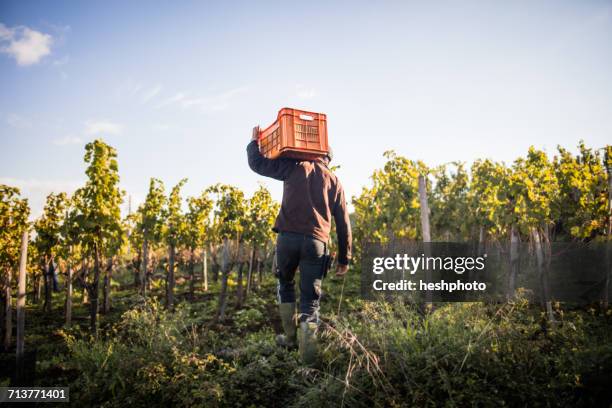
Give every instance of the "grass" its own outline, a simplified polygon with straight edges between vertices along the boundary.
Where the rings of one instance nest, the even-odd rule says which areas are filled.
[[[320,337],[321,361],[313,368],[302,367],[296,353],[276,348],[273,335],[281,330],[275,304],[275,281],[268,275],[259,290],[252,292],[240,311],[230,304],[228,318],[221,323],[215,320],[219,284],[212,282],[208,293],[198,290],[194,299],[188,297],[188,281],[177,286],[177,306],[175,312],[167,312],[162,305],[163,285],[157,285],[147,301],[136,295],[127,273],[117,273],[111,313],[100,316],[100,335],[93,340],[88,333],[88,311],[75,294],[72,328],[63,327],[63,293],[54,294],[52,313],[43,314],[39,305],[29,305],[26,314],[26,350],[36,350],[36,375],[31,384],[43,386],[70,385],[71,403],[76,406],[308,406],[608,406],[612,400],[610,381],[612,372],[612,315],[595,307],[578,309],[556,306],[557,325],[549,325],[540,309],[521,299],[509,304],[489,305],[474,303],[437,305],[433,312],[424,312],[414,305],[399,302],[365,301],[359,297],[359,275],[353,274],[346,281],[329,279],[325,282]],[[14,354],[3,354],[2,367],[8,367]],[[7,369],[0,373],[0,384],[8,384]],[[235,287],[230,284],[230,302],[235,300]]]

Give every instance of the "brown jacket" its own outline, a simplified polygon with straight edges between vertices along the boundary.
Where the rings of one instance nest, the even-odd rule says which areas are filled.
[[[338,240],[338,263],[347,265],[351,258],[351,227],[343,189],[338,179],[322,161],[301,161],[284,158],[273,160],[265,158],[260,152],[257,141],[252,141],[247,147],[248,162],[251,169],[258,174],[280,180],[284,182],[282,204],[273,229],[276,232],[294,232],[306,234],[327,243],[330,235],[332,216],[335,221]]]

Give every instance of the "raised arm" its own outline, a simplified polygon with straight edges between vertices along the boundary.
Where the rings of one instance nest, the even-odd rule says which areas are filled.
[[[297,165],[296,161],[289,159],[269,159],[263,156],[260,152],[258,144],[259,127],[255,127],[253,130],[253,134],[250,142],[247,147],[248,164],[253,171],[263,176],[270,177],[281,181],[286,179]]]

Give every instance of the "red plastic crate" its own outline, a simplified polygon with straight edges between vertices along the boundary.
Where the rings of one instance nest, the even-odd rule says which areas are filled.
[[[281,157],[285,157],[303,160],[310,160],[326,155],[329,149],[328,142],[326,115],[322,113],[317,113],[288,108],[284,108],[279,111],[276,121],[266,129],[260,132],[259,139],[260,152],[267,158],[274,159]]]

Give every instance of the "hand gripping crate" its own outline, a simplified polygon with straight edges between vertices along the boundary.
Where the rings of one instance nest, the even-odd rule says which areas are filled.
[[[260,152],[266,157],[270,159],[285,157],[303,160],[311,160],[326,155],[329,149],[328,144],[326,114],[316,113],[288,108],[284,108],[279,111],[276,121],[266,129],[260,132],[259,139]]]

